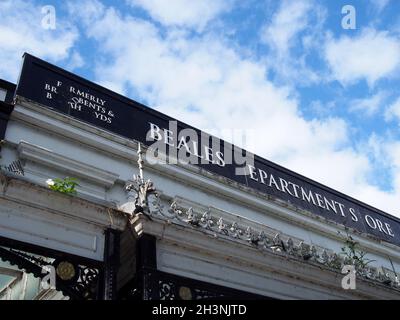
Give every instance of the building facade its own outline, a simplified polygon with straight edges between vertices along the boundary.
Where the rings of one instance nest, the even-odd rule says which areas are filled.
[[[25,53],[20,79],[16,85],[4,81],[0,82],[1,113],[0,232],[0,299],[143,299],[147,300],[252,299],[399,299],[400,286],[396,271],[400,269],[400,223],[399,219],[207,134],[30,55]],[[77,183],[76,192],[62,188],[62,182],[70,181],[66,177],[74,178]]]

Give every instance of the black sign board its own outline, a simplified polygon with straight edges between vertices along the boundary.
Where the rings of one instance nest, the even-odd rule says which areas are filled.
[[[300,175],[255,155],[248,154],[254,161],[239,164],[235,159],[238,154],[232,151],[234,147],[222,140],[215,141],[212,136],[134,101],[25,53],[23,66],[16,92],[17,96],[36,102],[43,106],[73,117],[130,139],[134,139],[150,147],[156,145],[166,147],[166,153],[171,157],[183,150],[187,156],[199,160],[197,164],[208,171],[284,201],[315,214],[365,233],[373,235],[380,239],[400,245],[400,223],[399,219]],[[194,133],[198,137],[203,137],[197,140],[190,135]],[[241,175],[237,168],[244,168]],[[246,154],[241,148],[239,154]]]

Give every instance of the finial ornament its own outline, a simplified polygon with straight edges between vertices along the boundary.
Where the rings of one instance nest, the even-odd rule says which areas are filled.
[[[156,190],[154,186],[152,181],[150,180],[145,181],[143,171],[144,160],[143,159],[143,153],[140,142],[138,144],[138,148],[137,152],[138,156],[137,164],[138,163],[139,175],[133,175],[133,179],[132,183],[128,184],[126,187],[126,191],[130,192],[131,190],[136,192],[134,203],[135,207],[133,214],[143,213],[147,213],[148,209],[148,196],[153,193],[155,194]]]
[[[137,152],[138,156],[138,162],[137,160],[139,171],[139,177],[142,181],[144,179],[143,172],[143,165],[144,163],[143,158],[142,156],[143,152],[141,148],[141,143],[138,143],[138,148]]]

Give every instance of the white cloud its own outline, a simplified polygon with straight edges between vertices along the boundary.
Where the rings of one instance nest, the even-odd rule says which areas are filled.
[[[369,0],[373,7],[376,9],[377,13],[379,13],[384,9],[386,8],[390,1],[391,0]]]
[[[177,26],[197,29],[199,31],[203,30],[207,23],[223,12],[229,9],[233,1],[213,0],[163,0],[129,0],[128,2],[134,6],[138,6],[146,10],[154,20],[158,21],[165,26]]]
[[[82,67],[84,64],[84,60],[80,53],[77,51],[72,51],[72,53],[70,55],[70,60],[68,64],[66,65],[66,69],[71,70]]]
[[[97,0],[85,0],[80,2],[78,6],[75,1],[69,1],[66,3],[69,14],[71,18],[73,18],[76,23],[80,25],[81,24],[89,25],[95,23],[104,12],[105,11],[105,7],[101,1]]]
[[[397,142],[388,143],[386,146],[386,151],[389,157],[390,157],[390,161],[394,177],[393,182],[393,186],[397,193],[397,204],[398,206],[398,201],[400,194],[400,141],[395,141]]]
[[[380,91],[375,94],[369,97],[362,99],[355,99],[350,102],[350,109],[351,111],[359,113],[363,115],[371,116],[375,114],[380,108],[384,103],[387,97],[388,97],[388,93],[385,91]]]
[[[270,51],[265,60],[269,67],[277,74],[278,78],[282,83],[305,84],[305,85],[319,81],[320,77],[312,68],[307,65],[307,58],[311,51],[319,46],[322,29],[326,16],[325,10],[316,2],[312,0],[305,0],[291,1],[288,0],[281,2],[277,11],[272,17],[271,21],[266,21],[261,31],[260,41],[269,47]]]
[[[400,44],[399,39],[390,36],[388,32],[380,31],[380,32],[373,29],[364,29],[361,34],[355,37],[343,36],[339,39],[329,38],[326,44],[325,51],[325,57],[332,71],[332,76],[344,85],[351,84],[365,78],[371,87],[377,81],[382,78],[390,76],[399,67],[400,61]]]
[[[388,107],[385,112],[385,120],[387,121],[396,120],[400,122],[400,98],[398,98],[395,102]]]
[[[277,51],[278,55],[287,55],[288,51],[294,44],[297,34],[305,29],[308,25],[308,13],[312,7],[310,1],[283,1],[281,4],[279,9],[273,18],[271,23],[265,26],[262,32],[262,40]]]
[[[360,185],[357,191],[358,197],[362,200],[396,216],[400,217],[399,201],[400,197],[400,142],[372,134],[367,145],[368,151],[373,154],[374,159],[381,168],[390,175],[390,181],[383,181],[388,184],[387,186],[387,190],[380,190],[376,185],[368,184]],[[372,179],[380,180],[381,184],[384,178],[378,175],[372,175]]]
[[[397,205],[394,200],[399,191],[385,192],[367,182],[373,168],[367,151],[359,151],[350,146],[350,128],[344,120],[327,116],[319,120],[305,120],[299,109],[299,103],[294,97],[296,93],[284,86],[278,86],[266,78],[266,67],[262,62],[244,57],[216,34],[209,33],[192,37],[187,32],[173,28],[161,33],[155,24],[127,15],[123,15],[115,9],[104,8],[99,11],[94,11],[83,21],[87,36],[95,41],[100,48],[98,58],[101,62],[96,69],[97,81],[121,92],[135,93],[134,98],[171,116],[219,136],[229,131],[241,129],[246,130],[248,136],[246,148],[260,155],[325,184],[395,214]],[[386,161],[395,161],[393,157],[387,156]],[[233,141],[240,146],[242,141]]]
[[[42,28],[42,20],[44,16],[41,11],[41,6],[36,6],[30,2],[15,0],[0,1],[0,42],[1,44],[0,57],[1,62],[0,67],[0,76],[11,81],[16,81],[20,67],[20,58],[24,52],[28,52],[32,54],[51,61],[59,61],[68,58],[71,49],[78,37],[77,31],[63,20],[56,16],[56,30]]]
[[[329,117],[334,111],[337,106],[337,102],[333,101],[323,102],[319,100],[315,100],[311,102],[309,107],[313,112],[315,114],[322,118]]]

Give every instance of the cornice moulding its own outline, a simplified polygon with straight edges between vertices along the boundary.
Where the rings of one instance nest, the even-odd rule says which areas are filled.
[[[21,159],[37,162],[60,170],[70,172],[75,177],[82,177],[88,180],[101,185],[109,189],[115,182],[118,179],[119,175],[99,169],[93,166],[88,165],[77,160],[65,157],[39,146],[27,143],[28,142],[21,141],[18,146],[18,152]]]
[[[150,220],[141,214],[132,221],[132,226],[136,232],[144,233],[156,236],[160,243],[168,244],[174,247],[174,252],[180,248],[184,249],[188,252],[194,252],[208,261],[213,260],[216,264],[231,265],[232,262],[239,268],[255,270],[259,270],[260,274],[272,274],[280,279],[289,283],[297,282],[298,284],[306,282],[316,288],[324,288],[328,291],[341,298],[359,299],[372,298],[376,296],[376,290],[379,290],[383,299],[391,299],[400,297],[398,291],[375,282],[368,280],[363,280],[358,283],[356,292],[344,291],[340,285],[340,280],[342,275],[338,272],[315,263],[309,263],[294,257],[270,251],[259,251],[255,248],[223,237],[214,237],[210,234],[206,235],[199,229],[185,227],[171,222],[160,219],[154,219]]]
[[[125,213],[112,208],[101,205],[76,196],[67,195],[35,184],[20,177],[16,177],[2,172],[0,175],[0,197],[9,201],[29,207],[38,209],[50,213],[75,219],[86,223],[90,223],[98,226],[104,228],[110,227],[118,230],[122,230],[126,227],[127,219]]]

